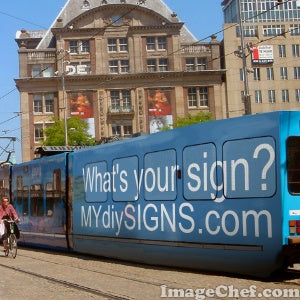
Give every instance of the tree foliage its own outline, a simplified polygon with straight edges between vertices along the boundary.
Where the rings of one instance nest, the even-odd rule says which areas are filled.
[[[185,117],[180,117],[175,121],[174,122],[172,127],[175,128],[177,128],[194,124],[210,121],[212,120],[212,115],[210,112],[206,113],[202,112],[197,113],[199,114],[194,115],[188,114],[188,117],[184,118]],[[168,126],[166,127],[164,127],[163,130],[167,130],[172,129]]]
[[[67,120],[68,141],[68,145],[73,146],[94,145],[95,141],[92,136],[87,133],[88,128],[88,124],[84,122],[84,121],[77,117],[72,117]],[[54,124],[46,128],[44,132],[46,137],[42,145],[49,146],[61,146],[65,145],[65,130],[64,121],[57,118],[53,118]]]

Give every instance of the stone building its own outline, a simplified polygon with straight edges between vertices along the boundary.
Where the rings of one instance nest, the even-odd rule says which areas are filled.
[[[44,138],[44,129],[53,123],[53,116],[66,120],[72,116],[77,116],[85,120],[89,126],[89,133],[93,135],[97,141],[112,136],[128,137],[137,132],[154,133],[164,125],[172,124],[174,119],[203,111],[212,113],[215,119],[226,118],[226,107],[224,81],[225,70],[221,68],[220,42],[213,35],[208,42],[199,42],[179,19],[176,13],[169,9],[162,0],[68,0],[49,29],[45,31],[32,31],[23,29],[17,33],[16,38],[19,48],[20,73],[16,83],[20,93],[22,136],[22,159],[26,161],[34,158],[34,150]]]
[[[288,1],[266,0],[224,0],[222,3],[224,15],[224,57],[226,72],[226,99],[227,117],[241,116],[245,113],[258,113],[279,110],[300,110],[300,104],[300,23],[300,0],[294,0]]]

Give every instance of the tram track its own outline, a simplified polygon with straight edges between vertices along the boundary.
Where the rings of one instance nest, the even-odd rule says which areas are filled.
[[[61,266],[70,267],[76,269],[76,270],[85,271],[97,274],[101,274],[107,276],[111,276],[111,277],[123,279],[139,283],[150,285],[157,287],[161,286],[161,282],[148,281],[148,280],[137,278],[133,278],[133,276],[127,276],[110,272],[106,272],[99,270],[93,270],[93,269],[76,266],[70,266],[69,264],[57,262],[54,261],[37,258],[28,255],[20,254],[19,255],[19,256],[28,258],[37,261],[54,264]],[[91,259],[94,259],[94,257],[86,255],[78,254],[76,255],[82,257],[87,257]],[[63,255],[70,255],[67,253],[63,252]],[[174,282],[168,282],[171,286]],[[159,269],[163,269],[163,267],[156,267]],[[135,264],[136,267],[139,264]]]
[[[59,279],[50,276],[42,275],[42,274],[26,270],[16,267],[0,263],[1,267],[16,271],[24,274],[32,276],[49,281],[53,283],[61,285],[66,287],[71,288],[89,293],[94,295],[103,297],[107,299],[120,300],[130,300],[134,298],[129,297],[121,296],[114,294],[95,289],[85,286],[74,283]]]
[[[205,287],[215,288],[219,286],[232,286],[239,289],[255,285],[259,292],[265,288],[270,289],[286,288],[299,289],[300,281],[300,265],[295,270],[290,269],[278,276],[264,280],[243,276],[216,273],[194,272],[190,270],[179,270],[175,268],[166,268],[126,262],[83,254],[71,253],[35,248],[21,247],[16,259],[6,258],[0,258],[0,271],[14,278],[21,278],[22,282],[18,283],[31,295],[32,287],[39,298],[23,297],[23,299],[40,299],[40,291],[45,294],[47,299],[64,300],[69,299],[73,300],[82,299],[111,299],[134,300],[143,299],[148,300],[161,299],[162,287],[180,289],[190,289],[194,290]],[[53,297],[47,294],[47,291],[52,291]],[[1,282],[0,278],[0,299],[1,297]]]

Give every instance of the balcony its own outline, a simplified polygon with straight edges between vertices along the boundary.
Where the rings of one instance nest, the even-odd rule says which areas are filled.
[[[121,106],[115,105],[111,105],[113,106],[110,106],[108,111],[111,115],[128,114],[134,114],[134,107],[131,105],[125,105]]]
[[[193,54],[206,53],[210,53],[211,51],[210,45],[206,44],[194,44],[190,45],[182,45],[181,53],[184,54]]]
[[[48,60],[52,61],[55,60],[56,56],[56,52],[54,51],[30,51],[27,53],[28,59],[28,61],[45,61],[43,60],[50,61]]]

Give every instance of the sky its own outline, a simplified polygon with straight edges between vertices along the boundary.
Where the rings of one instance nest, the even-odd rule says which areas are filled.
[[[21,126],[19,114],[20,114],[20,97],[14,81],[19,75],[18,47],[15,41],[15,35],[17,31],[24,28],[28,30],[44,30],[49,28],[66,2],[67,0],[15,0],[11,1],[1,1],[0,12],[0,43],[1,47],[0,84],[0,161],[6,160],[9,152],[12,153],[11,158],[18,163],[22,162],[21,151]],[[184,22],[187,27],[197,40],[209,41],[211,35],[221,31],[223,22],[223,17],[221,4],[222,0],[164,0],[165,4],[176,13],[180,21]],[[16,141],[13,143],[9,137],[15,137]],[[220,32],[217,39],[222,40],[222,35]]]

